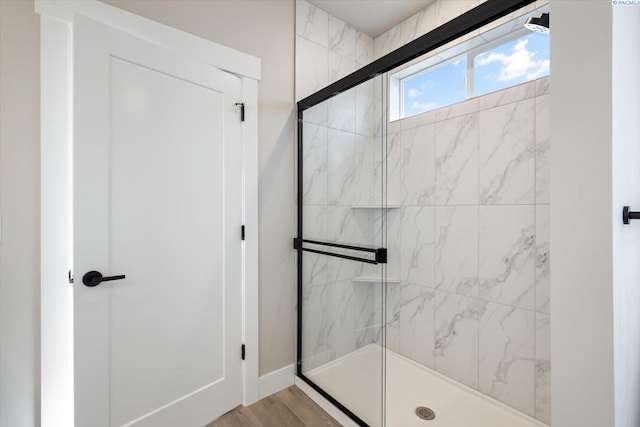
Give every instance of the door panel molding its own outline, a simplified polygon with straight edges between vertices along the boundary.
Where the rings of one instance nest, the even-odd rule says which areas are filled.
[[[70,222],[73,197],[70,185],[71,154],[73,115],[73,72],[71,34],[77,16],[83,15],[174,51],[178,55],[234,72],[241,80],[241,100],[246,106],[246,118],[241,127],[243,151],[242,213],[247,235],[243,243],[242,296],[243,318],[242,342],[247,346],[246,359],[242,364],[243,386],[243,403],[248,405],[258,400],[259,392],[258,365],[258,186],[258,118],[257,114],[260,61],[248,55],[98,2],[48,1],[36,0],[36,11],[41,14],[41,153],[41,287],[42,315],[41,319],[42,425],[73,425],[73,317],[70,313],[73,306],[73,285],[68,283],[67,273],[73,268],[70,250],[73,234]],[[82,272],[75,272],[76,286],[81,285]],[[110,274],[105,266],[104,274]]]

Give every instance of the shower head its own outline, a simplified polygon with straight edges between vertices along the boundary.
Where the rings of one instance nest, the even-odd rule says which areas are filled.
[[[550,34],[549,21],[549,13],[544,13],[539,17],[529,17],[524,24],[524,27],[531,31],[537,32],[545,34]]]

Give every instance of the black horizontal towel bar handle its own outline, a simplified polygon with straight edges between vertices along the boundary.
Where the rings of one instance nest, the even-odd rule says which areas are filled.
[[[100,272],[96,271],[89,271],[84,275],[82,280],[84,284],[89,287],[94,287],[98,285],[103,282],[108,281],[121,280],[126,278],[125,275],[107,276],[103,276]]]
[[[348,245],[343,244],[302,239],[298,238],[294,238],[294,249],[324,255],[373,264],[387,264],[387,248],[371,248]],[[319,245],[343,249],[362,251],[374,254],[376,259],[370,259],[329,252],[303,247],[303,243],[307,243],[315,245]]]
[[[377,249],[373,248],[364,247],[335,243],[304,239],[300,242],[310,244],[326,246],[338,248],[351,250],[362,251],[371,253],[375,253]]]
[[[634,212],[630,211],[630,207],[628,206],[624,206],[623,211],[623,223],[625,224],[629,224],[629,220],[639,220],[640,218],[640,212]]]

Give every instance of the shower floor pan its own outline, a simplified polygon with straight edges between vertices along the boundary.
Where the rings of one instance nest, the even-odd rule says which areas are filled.
[[[549,427],[528,416],[394,352],[386,350],[386,409],[387,427]],[[380,427],[381,397],[381,347],[375,344],[371,344],[338,359],[307,372],[306,376],[359,416],[372,427]],[[429,421],[420,419],[416,414],[416,408],[422,406],[430,408],[435,414],[435,419]]]

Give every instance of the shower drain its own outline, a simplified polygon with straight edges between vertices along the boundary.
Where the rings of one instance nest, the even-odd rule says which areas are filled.
[[[436,417],[434,411],[427,407],[419,407],[417,408],[416,408],[415,412],[418,417],[423,420],[432,420]]]

